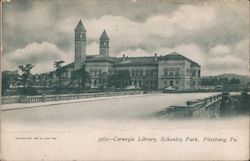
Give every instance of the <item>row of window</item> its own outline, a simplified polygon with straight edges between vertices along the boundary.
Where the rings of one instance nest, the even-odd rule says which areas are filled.
[[[165,69],[164,74],[164,76],[174,76],[178,77],[180,75],[179,71],[174,72],[172,71],[166,71]]]
[[[102,72],[102,70],[96,70],[92,71],[91,69],[90,74],[90,75],[95,76],[107,75],[106,74],[106,72]]]
[[[142,70],[138,71],[133,71],[131,72],[131,76],[144,76],[144,71]],[[157,71],[153,71],[151,70],[149,71],[145,71],[145,76],[157,76],[158,72]]]
[[[158,81],[156,80],[131,80],[128,82],[126,82],[130,85],[136,85],[140,86],[144,85],[148,86],[149,85],[156,85],[157,87]],[[104,79],[94,79],[93,81],[92,79],[92,84],[97,85],[95,84],[101,83],[99,84],[104,83],[107,81]]]
[[[130,76],[134,77],[135,76],[144,76],[144,71],[142,70],[132,70],[131,72],[129,71],[127,72],[131,75]],[[104,75],[108,74],[106,72],[102,72],[102,70],[100,69],[96,70],[90,70],[90,75],[97,76]],[[157,76],[158,72],[157,71],[153,71],[151,70],[149,71],[145,71],[145,76]],[[113,73],[117,73],[120,71],[115,70],[117,71],[113,71]],[[109,75],[112,74],[111,70],[110,72],[109,70]]]
[[[191,76],[196,76],[200,77],[200,70],[195,71],[197,70],[192,70],[191,72]]]
[[[164,76],[171,76],[169,77],[174,76],[178,77],[180,76],[180,72],[178,71],[172,71],[164,70]],[[129,73],[132,77],[137,76],[144,76],[144,71],[142,70],[133,70],[131,71],[132,72],[128,71]],[[96,70],[90,70],[90,74],[96,76],[100,75],[104,75],[108,74],[106,72],[102,72],[101,68]],[[191,76],[196,76],[200,77],[200,70],[193,70],[187,69],[187,73],[188,75],[191,71]],[[145,76],[157,76],[158,72],[154,70],[149,70],[145,71]],[[116,70],[115,69],[114,73],[118,73],[120,71]],[[109,75],[112,74],[112,71],[109,70]]]
[[[156,80],[131,80],[130,83],[130,85],[140,85],[138,86],[145,85],[157,85],[158,83],[158,81]]]
[[[164,83],[166,85],[171,85],[169,86],[178,85],[179,84],[179,80],[175,80],[174,82],[174,80],[170,80],[170,81],[165,80]]]
[[[199,81],[191,81],[191,85],[193,86],[197,85],[201,85],[201,82]]]

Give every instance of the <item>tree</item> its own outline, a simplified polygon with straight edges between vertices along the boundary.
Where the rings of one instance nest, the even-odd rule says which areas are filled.
[[[130,75],[128,70],[121,70],[116,73],[109,76],[108,77],[108,86],[111,87],[119,88],[123,88],[123,89],[129,85],[130,79]]]
[[[3,94],[9,89],[11,84],[14,85],[16,85],[17,81],[17,79],[19,76],[17,72],[18,71],[11,72],[13,71],[3,71],[2,74],[2,94]]]
[[[87,83],[90,79],[90,74],[85,70],[84,65],[83,67],[75,71],[74,71],[72,79],[75,80],[75,78],[78,82],[79,91],[80,91],[84,88],[86,87],[86,81]]]
[[[19,68],[21,71],[22,72],[20,81],[21,85],[23,85],[26,89],[29,85],[31,74],[31,70],[34,66],[30,64],[25,64],[27,65],[19,65]]]
[[[27,65],[20,65],[19,68],[20,69],[22,73],[19,79],[19,84],[23,86],[21,89],[20,93],[24,95],[33,95],[37,94],[36,88],[35,90],[34,88],[30,86],[31,84],[31,70],[34,66],[30,64],[25,64]]]
[[[240,84],[240,80],[236,78],[232,78],[231,80],[230,78],[229,84],[232,85],[239,85]]]
[[[62,63],[63,65],[64,61],[56,61],[58,62],[54,62],[55,71],[56,75],[57,76],[59,81],[58,92],[61,93],[62,83],[62,74],[64,70],[62,68]]]

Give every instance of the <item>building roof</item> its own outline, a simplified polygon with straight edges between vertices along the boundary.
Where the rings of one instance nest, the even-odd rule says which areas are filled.
[[[88,62],[110,62],[114,64],[116,66],[149,66],[147,65],[153,66],[158,65],[158,61],[155,60],[155,56],[147,57],[112,57],[108,56],[98,55],[93,58],[85,60]],[[193,67],[195,66],[200,67],[200,65],[188,58],[176,52],[174,52],[164,56],[157,56],[157,60],[185,60],[190,62]]]
[[[127,57],[123,58],[119,57],[121,58],[116,58],[117,60],[115,65],[118,66],[146,66],[151,65],[149,66],[153,65],[154,66],[158,64],[156,60],[155,62],[155,57]],[[126,60],[123,60],[124,59]]]
[[[105,30],[104,30],[100,38],[102,40],[109,40],[109,38]]]
[[[114,57],[106,56],[102,55],[98,55],[94,57],[86,60],[86,62],[108,62],[115,63],[116,62],[116,58]]]
[[[74,62],[73,62],[71,63],[70,63],[66,65],[62,66],[63,69],[74,68]],[[86,58],[87,60],[93,58],[97,56],[98,55],[87,55]]]
[[[158,65],[158,61],[165,60],[185,60],[190,62],[192,67],[196,67],[194,66],[200,67],[200,65],[195,62],[176,52],[174,52],[164,56],[157,56],[157,60],[155,60],[155,56],[145,57],[114,57],[102,55],[87,55],[86,60],[86,62],[108,62],[113,64],[116,66],[156,66]],[[72,68],[74,67],[74,63],[71,63],[64,66],[63,67],[64,69],[68,68]]]
[[[81,20],[80,20],[75,29],[73,30],[78,31],[82,31],[86,32],[86,30]]]
[[[73,62],[64,66],[62,66],[62,70],[63,69],[73,68],[74,67],[74,63]]]
[[[191,64],[191,66],[198,66],[199,68],[200,65],[192,60],[176,52],[173,52],[169,54],[164,56],[161,56],[157,59],[162,60],[185,60],[190,62]]]
[[[112,63],[116,66],[136,66],[153,65],[157,65],[157,62],[154,57],[124,57],[126,58],[120,57],[113,57],[107,56],[99,55],[95,57],[90,59],[87,59],[86,62],[108,62]],[[123,60],[124,59],[126,60]]]

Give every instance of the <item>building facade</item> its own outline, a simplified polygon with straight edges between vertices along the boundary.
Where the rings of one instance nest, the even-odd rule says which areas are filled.
[[[135,88],[152,89],[178,89],[182,90],[189,89],[196,89],[200,88],[201,83],[200,78],[201,69],[199,64],[191,60],[176,52],[171,53],[163,56],[159,56],[156,54],[150,57],[127,57],[124,53],[123,57],[114,57],[109,55],[109,47],[110,39],[108,35],[105,30],[101,35],[100,38],[99,54],[95,55],[87,55],[86,50],[87,32],[81,20],[80,20],[74,31],[75,31],[75,60],[74,62],[63,67],[65,69],[63,75],[65,82],[72,77],[72,72],[76,71],[83,67],[90,75],[91,79],[88,85],[92,88],[97,88],[103,85],[108,76],[118,72],[126,70],[130,76],[129,85]]]

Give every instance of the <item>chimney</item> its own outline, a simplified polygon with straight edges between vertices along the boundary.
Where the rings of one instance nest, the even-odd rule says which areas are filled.
[[[155,57],[154,58],[156,62],[157,60],[157,53],[155,53]]]
[[[125,61],[125,54],[123,54],[123,61]]]

